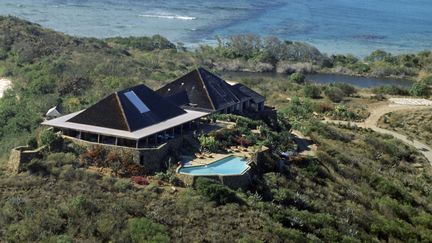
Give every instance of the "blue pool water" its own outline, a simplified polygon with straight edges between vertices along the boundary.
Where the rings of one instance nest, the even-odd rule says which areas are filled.
[[[376,49],[382,49],[395,53],[419,51],[432,48],[432,0],[364,0],[360,1],[346,0],[272,0],[220,0],[216,1],[204,0],[51,0],[0,0],[0,15],[14,15],[72,35],[98,37],[123,36],[137,36],[159,34],[167,37],[174,42],[183,42],[191,46],[204,42],[215,43],[215,35],[226,36],[242,33],[254,33],[265,36],[274,35],[283,39],[305,41],[315,45],[325,53],[350,53],[363,56]]]
[[[230,156],[225,158],[204,166],[183,167],[179,171],[180,174],[199,175],[203,176],[216,175],[237,175],[241,174],[247,170],[250,167],[247,165],[248,161],[242,158],[234,156]]]

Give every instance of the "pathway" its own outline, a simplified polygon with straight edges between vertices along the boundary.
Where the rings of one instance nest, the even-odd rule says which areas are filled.
[[[392,135],[394,137],[401,140],[405,143],[414,147],[425,156],[428,161],[432,164],[432,148],[421,142],[417,140],[411,140],[406,136],[396,132],[381,128],[377,126],[379,119],[386,114],[392,112],[404,110],[423,109],[430,108],[430,106],[415,106],[414,108],[413,102],[409,102],[409,104],[387,104],[377,107],[370,111],[371,113],[369,117],[363,122],[359,122],[355,123],[351,122],[350,123],[359,127],[365,128],[369,128],[376,132],[384,134]],[[344,121],[330,120],[325,120],[325,122],[330,122],[342,124],[348,124],[349,122]],[[413,98],[412,101],[416,101]]]

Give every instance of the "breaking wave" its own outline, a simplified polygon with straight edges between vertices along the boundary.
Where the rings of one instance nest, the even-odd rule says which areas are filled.
[[[187,16],[173,15],[166,15],[160,14],[162,15],[154,14],[141,14],[140,17],[153,18],[158,18],[171,19],[188,20],[195,20],[198,18],[194,17]]]

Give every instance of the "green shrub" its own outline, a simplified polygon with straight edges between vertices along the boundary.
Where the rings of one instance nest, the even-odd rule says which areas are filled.
[[[288,240],[291,242],[301,243],[306,242],[308,242],[308,240],[302,232],[302,231],[290,228],[278,228],[273,230],[275,231],[274,233],[282,237],[283,239]]]
[[[357,91],[355,87],[351,85],[350,84],[337,82],[337,83],[332,84],[332,86],[336,87],[343,91],[343,92],[345,95],[346,96],[351,96],[357,93]]]
[[[90,212],[93,208],[93,204],[89,201],[83,196],[78,196],[74,198],[70,201],[70,208],[84,210],[84,211],[88,211]]]
[[[174,49],[177,47],[167,39],[159,35],[155,35],[151,37],[129,37],[123,38],[125,37],[119,37],[111,38],[107,39],[108,42],[112,42],[118,44],[123,45],[129,48],[133,48],[138,49],[144,51],[150,51],[158,49],[160,50],[165,49]]]
[[[54,237],[56,238],[55,242],[58,243],[73,243],[73,239],[70,237],[66,235],[61,235]]]
[[[420,81],[423,83],[427,84],[428,85],[432,85],[432,76],[428,76],[424,78]]]
[[[377,190],[382,193],[382,194],[387,195],[396,200],[399,201],[411,204],[415,204],[415,202],[412,196],[402,187],[388,180],[382,178],[378,178],[380,179],[374,181],[373,183]]]
[[[416,216],[412,217],[412,219],[413,223],[417,225],[421,225],[425,227],[425,228],[432,229],[432,214],[429,214],[424,212]]]
[[[431,94],[431,89],[428,84],[422,82],[418,82],[413,84],[409,92],[410,92],[411,95],[420,97],[424,97],[428,98]]]
[[[329,86],[324,90],[324,94],[333,102],[337,103],[341,102],[344,98],[345,97],[345,93],[339,88],[337,87]]]
[[[373,88],[372,91],[376,94],[380,94],[397,95],[409,95],[409,91],[407,89],[394,85],[386,85],[375,88]]]
[[[157,243],[170,242],[170,238],[165,227],[162,225],[153,222],[148,219],[144,218],[133,218],[128,220],[127,226],[123,233],[127,237],[133,242],[136,243],[146,242]]]
[[[30,172],[30,173],[40,175],[45,176],[50,174],[50,168],[48,164],[44,161],[39,159],[34,159],[29,162],[29,163],[24,165],[24,169]]]
[[[306,76],[301,73],[294,73],[290,75],[289,80],[292,82],[299,84],[304,84],[305,82]]]
[[[38,143],[36,138],[32,136],[32,137],[29,138],[27,144],[30,148],[35,149],[38,147]]]
[[[20,221],[19,223],[10,224],[7,228],[5,238],[6,242],[36,242],[39,236],[35,231],[34,225],[33,225],[31,221],[27,219],[27,220]]]
[[[210,152],[218,152],[220,149],[220,143],[212,136],[207,136],[203,135],[198,138],[202,149],[207,150]]]
[[[46,160],[50,163],[57,165],[55,166],[71,165],[76,163],[77,161],[77,157],[72,153],[65,153],[62,152],[58,153],[54,153],[48,154],[47,158]]]
[[[196,181],[194,186],[198,193],[212,201],[216,202],[219,205],[223,205],[229,203],[242,203],[242,199],[238,198],[235,192],[227,187],[213,180],[201,177],[199,177]]]
[[[121,179],[117,179],[115,183],[114,184],[114,188],[115,188],[119,191],[123,192],[128,190],[132,188],[132,184],[130,179],[122,178]]]
[[[321,92],[321,90],[319,86],[311,84],[306,84],[303,88],[304,95],[309,98],[314,98],[312,99],[320,98]]]
[[[110,215],[106,215],[108,216],[103,216],[98,219],[96,223],[96,229],[102,240],[103,239],[105,241],[109,241],[112,237],[113,232],[115,232],[115,230],[119,221],[117,219]]]
[[[61,144],[62,140],[60,136],[59,136],[51,130],[50,130],[46,129],[48,130],[43,130],[39,135],[39,145],[42,146],[47,146],[50,150],[54,150],[52,149],[57,148],[62,145]]]

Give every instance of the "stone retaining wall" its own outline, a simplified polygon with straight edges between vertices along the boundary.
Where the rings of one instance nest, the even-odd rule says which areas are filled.
[[[38,158],[42,158],[45,147],[41,147],[37,149],[31,149],[30,147],[26,146],[21,146],[15,148],[11,150],[11,154],[10,155],[9,160],[6,166],[8,171],[13,174],[21,173],[23,169],[23,165],[24,165],[34,159]]]
[[[237,189],[240,188],[245,189],[251,184],[252,180],[252,174],[256,171],[256,167],[262,160],[264,155],[269,152],[268,148],[265,148],[261,151],[256,153],[250,160],[251,161],[249,165],[251,168],[243,174],[239,175],[230,175],[224,176],[220,175],[210,176],[196,176],[185,174],[176,173],[177,177],[184,182],[186,186],[194,186],[194,185],[198,177],[203,177],[217,181],[233,189]],[[180,167],[176,170],[179,171]]]
[[[76,144],[85,148],[90,148],[96,146],[100,146],[109,151],[114,151],[120,154],[124,153],[131,154],[135,163],[139,164],[142,168],[145,174],[153,174],[162,170],[165,166],[163,163],[163,161],[171,152],[179,149],[182,145],[186,139],[192,139],[185,136],[191,136],[193,135],[187,135],[171,140],[164,144],[156,148],[133,148],[123,147],[112,145],[108,145],[90,142],[67,136],[63,136],[64,139],[71,141]]]
[[[248,171],[241,175],[219,176],[197,176],[181,174],[178,173],[177,176],[186,186],[194,186],[196,181],[199,177],[202,177],[214,180],[219,182],[233,189],[236,189],[241,188],[246,189],[251,183],[251,178],[250,171]]]

